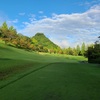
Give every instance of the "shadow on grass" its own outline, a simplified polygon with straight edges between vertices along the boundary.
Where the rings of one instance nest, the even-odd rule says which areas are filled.
[[[77,63],[73,63],[61,62],[53,62],[55,63],[50,63],[48,64],[35,69],[29,72],[24,74],[20,77],[12,81],[11,81],[8,83],[4,85],[0,86],[0,89],[4,88],[9,85],[14,83],[19,80],[31,74],[44,68],[50,66],[48,65],[57,64],[75,64]],[[82,64],[80,63],[84,64],[82,63],[86,64],[90,64],[86,62],[79,62],[76,64]],[[94,66],[93,65],[93,67],[94,67]]]
[[[0,89],[1,89],[11,84],[12,84],[17,81],[21,79],[26,76],[30,75],[32,73],[42,69],[52,64],[52,63],[49,64],[36,69],[29,72],[14,80],[0,87]]]
[[[0,60],[6,61],[7,60],[11,60],[13,59],[5,58],[0,58]]]

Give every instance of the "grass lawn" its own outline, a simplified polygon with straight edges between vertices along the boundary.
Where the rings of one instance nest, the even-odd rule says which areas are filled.
[[[79,62],[86,59],[82,57],[75,57],[63,55],[57,55],[51,54],[53,55],[47,54],[40,54],[32,52],[28,52],[23,50],[10,47],[3,44],[1,44],[0,47],[0,78],[1,76],[0,85],[0,100],[100,100],[100,69],[99,65],[93,64],[83,63]]]

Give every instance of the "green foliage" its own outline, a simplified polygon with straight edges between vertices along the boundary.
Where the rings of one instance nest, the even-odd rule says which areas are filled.
[[[85,56],[88,57],[88,62],[91,63],[100,63],[100,44],[99,40],[97,41],[96,41],[94,45],[87,48],[89,49],[87,50]]]
[[[78,44],[76,48],[77,52],[77,55],[79,55],[80,51],[80,46]]]
[[[81,49],[81,53],[84,57],[85,49],[85,43],[82,43]]]
[[[5,30],[8,30],[8,26],[6,22],[3,23],[1,28]]]
[[[76,56],[78,55],[77,52],[76,48],[75,48],[67,47],[69,48],[63,49],[63,54],[71,55]]]
[[[37,33],[36,35],[32,37],[32,42],[36,47],[37,45],[38,49],[40,52],[45,51],[44,48],[47,48],[48,50],[52,50],[53,52],[57,49],[61,47],[59,47],[48,39],[43,33]],[[47,50],[46,49],[46,51],[47,51]]]
[[[38,45],[38,41],[34,38],[32,38],[32,43],[36,45]]]
[[[5,44],[19,48],[20,48],[30,51],[46,52],[50,52],[48,51],[52,50],[54,54],[58,48],[61,48],[55,44],[48,39],[43,33],[38,33],[34,36],[31,38],[25,36],[21,34],[18,34],[16,30],[13,26],[8,27],[7,23],[5,21],[0,28],[0,37],[1,37],[4,42],[5,40]]]
[[[4,22],[0,29],[0,36],[1,36],[3,41],[5,41],[5,44],[19,48],[25,49],[28,50],[34,50],[34,46],[35,45],[31,44],[31,39],[30,38],[25,36],[21,34],[18,34],[16,30],[16,28],[15,30],[13,26],[8,27],[6,23],[7,22]]]
[[[8,26],[6,23],[5,21],[0,28],[0,36],[3,38],[1,39],[5,41],[5,44],[11,43],[16,37],[17,35],[17,33],[13,26],[9,27]]]

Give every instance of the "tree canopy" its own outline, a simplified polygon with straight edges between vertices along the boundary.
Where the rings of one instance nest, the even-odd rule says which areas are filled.
[[[88,50],[86,52],[86,57],[88,57],[88,62],[91,63],[100,63],[100,36],[99,36],[97,41],[95,41],[94,45],[88,47]]]

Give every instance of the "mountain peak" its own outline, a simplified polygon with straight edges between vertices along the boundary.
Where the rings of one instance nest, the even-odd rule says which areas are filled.
[[[35,36],[46,36],[42,33],[36,33]]]
[[[35,36],[32,37],[32,41],[34,38],[36,40],[38,45],[42,45],[42,46],[47,48],[50,49],[54,49],[61,48],[59,46],[55,44],[50,40],[42,33],[36,33]],[[35,43],[34,42],[34,44],[35,44]]]

